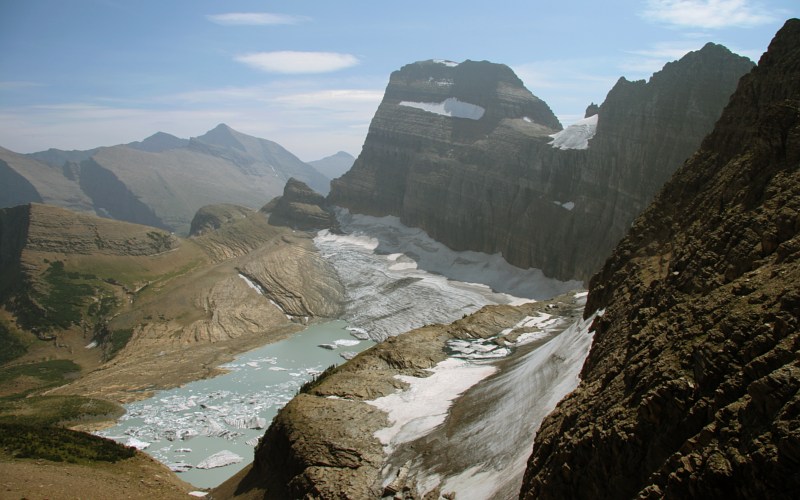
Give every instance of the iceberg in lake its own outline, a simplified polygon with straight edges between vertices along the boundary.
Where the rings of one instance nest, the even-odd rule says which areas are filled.
[[[228,450],[223,450],[208,457],[197,464],[196,468],[201,469],[208,469],[222,467],[238,463],[242,461],[242,457]]]

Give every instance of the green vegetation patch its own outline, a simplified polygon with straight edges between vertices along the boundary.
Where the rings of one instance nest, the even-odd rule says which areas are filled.
[[[116,419],[124,413],[124,408],[110,401],[79,396],[65,395],[67,396],[35,396],[24,398],[0,398],[0,424],[20,424],[40,426],[64,426]]]
[[[1,365],[22,355],[27,351],[27,346],[10,330],[6,324],[0,322],[0,365]]]
[[[0,423],[0,448],[16,458],[24,458],[43,459],[60,462],[81,463],[88,463],[96,461],[114,462],[133,457],[135,450],[110,440],[89,434],[56,427],[39,427],[30,425],[6,423]]]
[[[96,293],[94,287],[84,281],[92,275],[85,275],[78,273],[69,273],[65,270],[63,262],[59,261],[49,262],[48,269],[42,274],[43,286],[44,291],[40,291],[35,287],[28,284],[23,287],[22,293],[17,295],[14,310],[21,325],[25,328],[32,331],[48,331],[54,328],[61,329],[66,329],[75,324],[79,324],[82,318],[82,312],[87,299]]]
[[[0,368],[0,385],[8,384],[21,377],[31,379],[35,379],[37,383],[33,386],[15,396],[16,397],[21,397],[33,391],[61,384],[70,377],[80,372],[80,366],[69,360],[51,360],[47,361],[12,366],[8,366]]]
[[[106,361],[111,359],[129,342],[133,335],[133,328],[112,330],[108,329],[108,325],[103,324],[98,327],[93,338],[103,346],[103,359]]]

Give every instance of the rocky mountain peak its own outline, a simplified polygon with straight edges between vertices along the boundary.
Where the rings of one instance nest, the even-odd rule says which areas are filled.
[[[183,147],[187,145],[189,141],[164,132],[158,132],[139,142],[128,143],[128,146],[140,150],[150,152],[160,152],[172,149]]]
[[[534,122],[555,130],[561,130],[561,125],[546,103],[529,92],[511,68],[505,65],[484,61],[466,61],[459,63],[436,60],[429,60],[408,64],[392,74],[386,92],[385,100],[403,106],[414,108],[443,116],[487,122],[493,124],[502,119],[526,117]]]
[[[244,151],[245,149],[238,136],[243,135],[230,127],[224,123],[220,123],[214,128],[202,135],[191,139],[212,145],[238,149]]]

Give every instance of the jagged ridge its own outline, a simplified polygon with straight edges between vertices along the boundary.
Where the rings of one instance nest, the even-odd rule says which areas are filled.
[[[596,341],[584,366],[580,387],[541,425],[522,491],[523,498],[659,498],[665,497],[795,498],[800,492],[800,337],[798,321],[800,314],[800,54],[800,20],[791,19],[777,35],[755,69],[744,77],[713,132],[703,142],[701,148],[672,178],[592,281],[587,312],[604,307],[605,315],[595,323]]]

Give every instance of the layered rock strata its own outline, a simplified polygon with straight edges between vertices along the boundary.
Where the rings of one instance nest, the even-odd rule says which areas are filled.
[[[603,308],[606,314],[595,322],[595,342],[583,369],[581,385],[542,423],[520,495],[524,498],[796,498],[800,492],[800,214],[800,20],[792,19],[780,30],[755,69],[742,80],[716,126],[695,155],[674,175],[592,281],[587,312]]]
[[[668,177],[695,150],[719,116],[739,78],[753,66],[751,62],[718,45],[710,44],[655,73],[649,82],[620,79],[599,108],[595,134],[587,144],[589,149],[555,149],[552,136],[563,128],[545,103],[531,94],[508,67],[486,62],[446,63],[430,61],[407,65],[392,75],[383,100],[374,117],[362,152],[350,171],[332,182],[329,201],[361,214],[399,216],[404,224],[418,227],[455,250],[475,250],[492,254],[500,251],[508,262],[522,268],[541,268],[550,278],[587,280],[597,270],[633,221]]]

